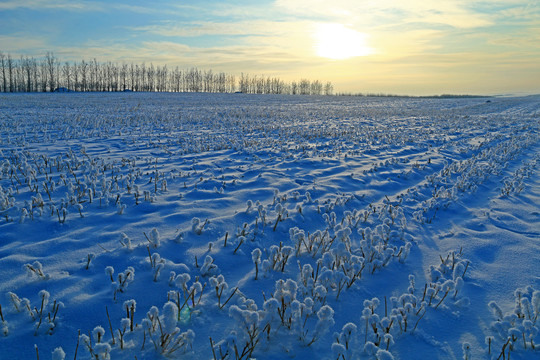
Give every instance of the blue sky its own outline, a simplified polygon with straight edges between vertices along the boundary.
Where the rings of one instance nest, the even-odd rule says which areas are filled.
[[[13,56],[28,55],[38,57],[51,50],[61,60],[97,59],[101,61],[152,63],[186,68],[194,66],[239,74],[244,73],[278,76],[286,80],[308,78],[334,82],[337,91],[422,94],[445,93],[540,93],[540,2],[520,0],[451,0],[441,1],[419,0],[332,0],[219,1],[125,0],[91,1],[73,0],[0,0],[0,50]]]

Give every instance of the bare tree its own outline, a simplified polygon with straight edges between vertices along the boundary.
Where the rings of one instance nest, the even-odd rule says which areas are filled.
[[[317,80],[316,80],[311,83],[310,91],[312,95],[320,95],[322,94],[323,86],[321,82]]]
[[[291,94],[295,95],[296,94],[298,93],[298,84],[296,82],[292,82],[291,87]]]
[[[41,89],[42,92],[46,92],[47,91],[48,81],[48,71],[47,64],[46,60],[43,60],[40,65]]]
[[[325,95],[332,95],[333,91],[333,85],[329,82],[328,81],[325,85],[324,90]]]
[[[24,77],[24,81],[26,85],[26,92],[31,92],[32,90],[32,74],[31,61],[28,57],[24,58],[21,55],[21,60],[20,60],[22,71],[23,69]]]
[[[80,66],[79,65],[81,76],[81,87],[82,91],[88,91],[87,77],[88,69],[88,63],[87,63],[83,60],[82,59]]]
[[[136,82],[136,71],[135,67],[133,63],[131,63],[129,69],[129,73],[130,89],[134,91],[136,90],[135,84]]]
[[[75,61],[72,67],[73,85],[73,90],[76,91],[80,91],[80,87],[79,76],[80,68]]]
[[[6,63],[5,54],[1,52],[0,53],[0,65],[2,69],[2,80],[3,85],[2,90],[3,92],[7,92],[7,86],[6,67]]]
[[[46,56],[46,62],[48,71],[49,85],[49,91],[54,91],[56,83],[55,72],[56,59],[52,53],[47,51]]]
[[[39,83],[40,79],[39,72],[38,63],[36,59],[32,58],[31,63],[32,72],[33,86],[33,91],[37,91],[36,92],[40,91],[39,88]]]
[[[311,90],[310,81],[306,79],[301,79],[299,85],[299,91],[300,95],[309,95]]]
[[[71,88],[72,82],[71,84],[72,72],[72,68],[69,62],[65,62],[62,68],[62,73],[66,82],[66,86],[69,91]]]
[[[128,68],[127,64],[123,63],[120,69],[120,73],[121,89],[123,91],[125,91],[127,87],[128,69]]]
[[[7,62],[9,77],[9,90],[10,92],[14,92],[15,91],[14,86],[13,70],[14,70],[13,58],[12,60],[11,55],[8,54],[7,58]]]

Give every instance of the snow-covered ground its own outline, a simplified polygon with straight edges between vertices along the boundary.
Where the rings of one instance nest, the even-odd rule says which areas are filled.
[[[540,140],[540,97],[473,99],[427,99],[267,96],[236,94],[128,94],[0,94],[0,255],[0,359],[35,359],[39,350],[39,359],[62,359],[61,346],[66,359],[151,359],[165,357],[185,359],[504,359],[540,359]]]

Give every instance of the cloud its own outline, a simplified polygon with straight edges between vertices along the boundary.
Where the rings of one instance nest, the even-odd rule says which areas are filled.
[[[78,0],[7,0],[0,3],[0,10],[12,10],[20,8],[24,8],[33,10],[54,9],[69,11],[101,11],[104,9],[101,4],[94,2]]]
[[[32,56],[36,54],[36,53],[45,54],[45,52],[51,50],[47,46],[47,38],[40,36],[36,36],[28,37],[27,34],[15,33],[16,34],[4,35],[0,35],[0,44],[2,44],[2,49],[0,49],[10,53],[12,52],[18,55],[26,55],[31,48]]]
[[[402,0],[398,1],[388,0],[369,1],[347,0],[335,0],[330,2],[321,0],[276,0],[275,5],[285,11],[293,13],[299,16],[320,18],[366,26],[378,26],[378,24],[385,24],[390,21],[395,25],[415,23],[425,26],[444,25],[459,28],[473,28],[487,26],[493,24],[492,15],[483,13],[474,9],[472,5],[473,1],[458,0],[437,2],[421,0]]]
[[[312,43],[312,34],[315,30],[315,23],[307,21],[281,21],[259,20],[246,20],[234,22],[198,22],[184,23],[180,26],[170,21],[154,25],[130,28],[138,32],[168,37],[167,41],[182,41],[182,38],[193,38],[205,36],[216,36],[218,42],[228,44],[227,49],[232,47],[245,49],[244,57],[251,57],[257,54],[269,54],[278,52],[282,58],[275,60],[282,61],[287,58],[313,57],[314,51]],[[208,46],[207,51],[219,54],[223,46]]]
[[[162,22],[158,24],[135,27],[130,27],[131,30],[170,37],[196,37],[208,35],[231,36],[264,36],[268,37],[275,36],[285,36],[296,33],[313,23],[306,21],[285,21],[263,20],[258,20],[244,20],[231,22],[209,21],[175,22],[171,20]]]

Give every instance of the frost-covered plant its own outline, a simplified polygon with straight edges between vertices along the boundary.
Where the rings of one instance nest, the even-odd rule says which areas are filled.
[[[287,215],[287,210],[281,205],[283,204],[278,203],[275,208],[277,216],[273,229],[273,230],[275,233],[278,223],[284,220]]]
[[[136,310],[136,301],[132,299],[130,300],[124,301],[123,306],[126,312],[126,318],[129,319],[129,327],[131,332],[135,331],[134,330],[134,314]]]
[[[75,205],[75,206],[79,213],[81,218],[85,217],[84,216],[82,212],[83,211],[83,207],[82,204],[79,203]]]
[[[114,268],[111,266],[107,266],[105,269],[106,276],[107,274],[111,281],[112,282],[114,282],[114,277],[113,279],[114,272]]]
[[[110,360],[110,358],[111,346],[107,343],[96,343],[94,346],[94,353],[96,357],[96,360]]]
[[[104,342],[98,342],[96,337],[100,335],[102,336],[104,332],[103,328],[99,326],[94,329],[93,334],[95,342],[93,343],[91,338],[88,335],[82,334],[79,337],[80,342],[84,345],[86,349],[92,358],[98,360],[109,360],[110,358],[111,347],[108,343]],[[103,330],[103,333],[100,332]]]
[[[195,307],[200,303],[206,283],[204,285],[199,282],[197,277],[195,282],[188,288],[188,283],[191,279],[191,277],[187,272],[182,274],[178,274],[174,280],[175,285],[182,290],[183,301],[180,300],[180,292],[176,291],[170,291],[168,297],[170,301],[174,301],[177,306],[179,314],[186,305],[187,305],[189,300],[191,300],[191,307]],[[170,278],[169,283],[171,283],[174,281]],[[195,299],[198,295],[197,302]]]
[[[351,359],[352,353],[352,343],[357,331],[357,326],[353,323],[349,322],[343,326],[341,333],[334,333],[334,341],[332,345],[332,349],[333,355],[337,359],[341,359],[346,360]]]
[[[113,281],[114,268],[112,266],[108,266],[105,270],[106,274],[108,275],[112,282],[111,286],[113,293],[113,298],[115,301],[118,292],[124,293],[127,289],[129,284],[134,281],[135,273],[134,267],[129,266],[124,272],[117,274],[117,282]]]
[[[246,238],[243,236],[238,236],[236,239],[236,246],[233,252],[233,254],[237,254],[235,253],[240,249],[241,245],[242,245],[246,242]],[[227,234],[226,237],[227,239]]]
[[[277,311],[282,324],[290,328],[292,320],[291,304],[296,300],[297,293],[298,287],[297,283],[291,279],[283,280],[281,279],[275,282],[275,290],[273,296],[278,302],[279,304]]]
[[[120,328],[116,331],[116,337],[118,340],[120,348],[121,349],[123,350],[126,344],[124,339],[125,335],[125,334],[129,328],[130,323],[130,319],[128,318],[122,318],[121,320],[121,324]],[[144,319],[143,322],[144,324]]]
[[[17,312],[21,312],[23,310],[21,302],[23,301],[13,292],[8,292],[7,295],[8,295],[13,306]]]
[[[119,241],[123,247],[124,246],[129,251],[133,250],[131,240],[124,232],[120,233],[120,237]]]
[[[28,216],[28,212],[26,208],[22,208],[21,211],[19,221],[19,223],[23,224],[25,220]]]
[[[151,254],[148,246],[147,249],[149,256],[149,261],[151,268],[156,268],[158,264],[163,263],[165,263],[165,259],[162,259],[159,253],[156,252],[156,253]]]
[[[192,220],[192,231],[197,235],[201,235],[203,231],[204,228],[209,221],[207,218],[201,225],[201,220],[195,216]]]
[[[293,253],[294,249],[289,246],[285,246],[280,242],[280,246],[273,245],[269,248],[268,259],[262,260],[262,269],[266,272],[271,270],[283,272],[285,271],[285,267],[290,257]]]
[[[200,271],[202,276],[213,275],[219,273],[219,269],[217,265],[214,264],[214,259],[209,255],[208,254],[205,258],[203,265],[201,267]]]
[[[117,206],[117,214],[119,215],[123,215],[126,208],[127,207],[126,204],[120,203],[118,203]]]
[[[236,344],[233,346],[237,347],[235,352],[242,354],[239,358],[248,358],[250,357],[259,341],[259,336],[264,329],[259,329],[259,314],[256,308],[252,309],[242,309],[236,305],[232,305],[229,309],[229,316],[236,320],[242,330],[241,337],[237,340],[241,344],[238,348]]]
[[[66,355],[62,347],[58,347],[54,349],[52,353],[52,360],[65,360],[65,357]]]
[[[488,352],[490,355],[495,346],[501,346],[500,354],[494,353],[493,355],[501,357],[506,354],[510,357],[510,351],[535,351],[540,340],[538,339],[539,329],[538,325],[540,316],[540,291],[536,290],[533,287],[529,286],[524,289],[518,289],[514,292],[515,304],[513,311],[504,313],[495,301],[491,301],[488,305],[493,315],[496,320],[491,323],[491,328],[493,335],[486,339],[488,347]]]
[[[227,283],[224,278],[221,274],[216,277],[212,276],[209,280],[210,285],[215,289],[215,293],[218,300],[218,307],[221,309],[228,303],[237,291],[238,289],[236,286],[233,291],[229,292],[229,295],[222,305],[222,298],[225,294],[224,293],[229,287]]]
[[[246,213],[249,213],[250,211],[253,207],[253,203],[252,201],[248,199],[246,202]]]
[[[184,296],[184,298],[188,298],[188,283],[191,279],[191,277],[188,273],[184,273],[182,274],[178,274],[174,280],[175,284],[178,288],[182,289]]]
[[[289,234],[290,238],[293,242],[295,245],[295,251],[297,257],[300,253],[302,245],[306,246],[306,251],[307,249],[305,232],[297,227],[293,227],[289,229]]]
[[[394,360],[394,357],[389,351],[381,349],[380,350],[379,348],[375,354],[376,359],[379,360]]]
[[[427,301],[429,306],[437,308],[441,305],[443,301],[448,299],[447,296],[450,295],[454,306],[468,306],[470,300],[466,297],[460,297],[460,292],[463,286],[465,275],[470,264],[469,260],[463,258],[462,249],[458,252],[451,252],[447,254],[446,258],[440,257],[441,263],[437,266],[430,265],[429,270],[429,275],[431,282],[427,284],[424,290],[423,299]]]
[[[340,270],[336,269],[337,270],[332,270],[324,266],[321,270],[318,278],[318,282],[327,290],[332,290],[332,289],[336,291],[336,300],[339,298],[340,294],[343,289],[349,282],[351,279]]]
[[[95,257],[95,254],[93,253],[89,253],[85,259],[82,259],[86,262],[85,267],[85,269],[88,270],[90,268],[91,262]]]
[[[258,200],[256,204],[257,208],[258,216],[256,219],[257,224],[258,223],[260,222],[263,228],[263,229],[267,222],[266,216],[267,214],[267,212],[263,205],[262,205]]]
[[[65,223],[67,215],[68,215],[68,210],[64,207],[59,208],[61,209],[56,208],[56,215],[57,213],[59,223],[61,224]]]
[[[250,225],[246,222],[244,222],[242,227],[240,228],[239,226],[236,232],[236,237],[248,237],[248,236],[250,233]]]
[[[45,317],[46,327],[46,332],[51,335],[58,324],[57,321],[58,313],[61,308],[64,308],[64,304],[56,300],[55,299],[47,312],[46,319],[45,316],[45,308],[48,302],[50,296],[48,292],[42,289],[39,294],[41,301],[41,305],[39,313],[37,313],[39,320],[36,326],[36,334],[44,320]]]
[[[311,195],[307,190],[305,193],[305,198],[304,202],[307,204],[309,204],[313,202],[312,197],[311,199]]]
[[[165,265],[165,264],[162,258],[161,260],[163,261],[159,261],[155,266],[154,272],[153,281],[156,282],[159,280],[159,277]]]
[[[0,305],[0,314],[1,326],[0,330],[3,336],[7,336],[9,333],[8,323],[7,322],[4,317],[1,304]]]
[[[255,272],[256,270],[255,279],[256,281],[258,278],[259,266],[261,262],[261,254],[262,254],[260,249],[257,248],[253,250],[251,254],[252,256],[252,260],[255,266]]]
[[[181,333],[179,328],[176,326],[178,321],[178,309],[175,303],[168,301],[163,307],[162,314],[160,317],[158,309],[154,307],[148,312],[147,317],[143,322],[144,331],[149,337],[157,351],[161,354],[167,356],[171,356],[180,351],[185,352],[192,348],[192,345],[195,338],[195,334],[191,329]]]
[[[39,279],[46,280],[50,278],[50,275],[43,272],[43,268],[42,264],[38,261],[35,261],[31,264],[26,264],[24,265],[26,269],[29,276],[31,277],[35,276]]]
[[[334,312],[332,308],[328,305],[323,305],[317,313],[318,320],[315,326],[315,330],[311,339],[306,345],[309,346],[322,337],[335,323],[333,318]]]
[[[52,304],[49,302],[50,298],[49,292],[45,290],[41,290],[38,295],[39,297],[39,305],[34,307],[31,304],[27,298],[20,299],[15,293],[9,291],[8,295],[14,307],[17,312],[25,312],[26,314],[34,324],[34,335],[38,335],[40,332],[48,334],[52,334],[58,324],[58,314],[60,309],[65,307],[61,301],[54,300]],[[7,336],[7,323],[2,315],[1,317],[3,325],[3,331]]]
[[[148,236],[147,236],[145,232],[144,234],[152,247],[157,248],[160,246],[160,235],[158,230],[156,229],[158,228],[153,228]]]

